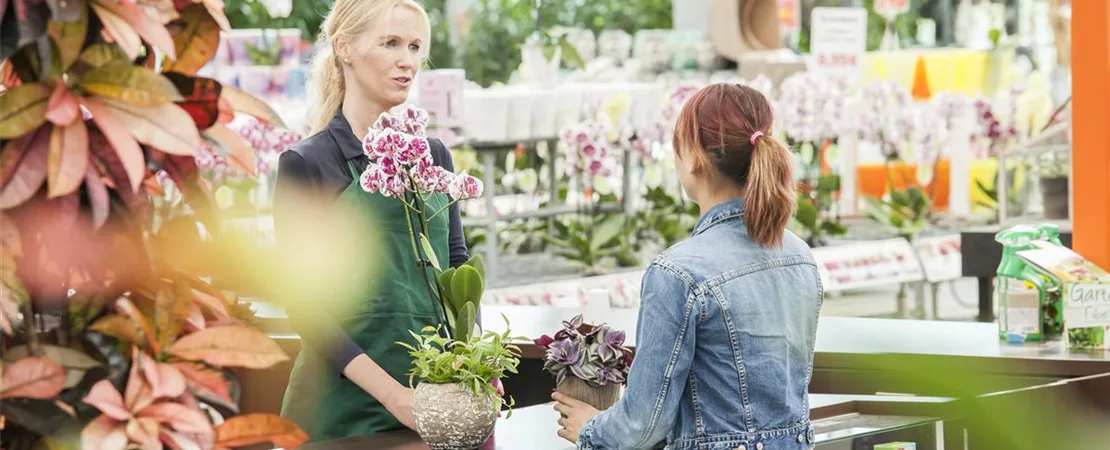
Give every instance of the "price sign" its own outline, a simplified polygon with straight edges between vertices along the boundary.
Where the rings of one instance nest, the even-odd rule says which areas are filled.
[[[899,14],[903,14],[909,12],[910,6],[910,0],[875,0],[874,4],[876,12],[889,18]]]
[[[863,55],[866,50],[867,12],[862,8],[818,7],[812,10],[811,46],[812,64],[811,70],[831,72],[839,75],[859,78]]]
[[[790,33],[798,31],[800,26],[801,0],[778,0],[780,24],[783,33]]]

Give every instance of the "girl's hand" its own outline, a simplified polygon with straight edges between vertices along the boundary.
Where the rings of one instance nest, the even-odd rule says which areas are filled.
[[[599,413],[599,411],[590,405],[572,398],[563,394],[556,392],[551,396],[556,402],[553,408],[564,416],[558,420],[558,424],[562,427],[558,432],[558,436],[563,438],[572,443],[576,443],[582,426],[587,421]]]

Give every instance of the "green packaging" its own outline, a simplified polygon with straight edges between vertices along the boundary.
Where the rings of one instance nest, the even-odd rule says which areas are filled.
[[[1043,231],[1033,226],[1019,225],[999,232],[995,238],[1003,247],[1003,253],[996,274],[994,294],[999,310],[999,338],[1014,343],[1044,340],[1044,307],[1047,297],[1044,277],[1017,255],[1018,252],[1035,248],[1032,243],[1042,237]]]

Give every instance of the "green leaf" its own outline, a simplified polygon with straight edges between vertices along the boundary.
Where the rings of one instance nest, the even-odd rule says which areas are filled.
[[[89,46],[79,55],[79,61],[89,66],[89,69],[96,69],[114,61],[122,61],[127,62],[127,56],[119,46],[102,43],[97,43]]]
[[[601,221],[594,229],[594,232],[589,243],[589,249],[594,252],[599,250],[618,236],[622,228],[624,217],[621,215],[613,215]]]
[[[465,265],[459,267],[452,278],[451,289],[451,300],[454,304],[456,311],[461,311],[466,304],[470,304],[479,305],[484,289],[484,281],[476,268]]]
[[[426,236],[422,232],[419,237],[419,240],[425,255],[434,268],[438,271],[442,270],[437,256],[430,242]]]
[[[451,268],[446,268],[437,278],[437,282],[446,295],[450,296],[450,291],[451,281],[457,269]]]
[[[818,211],[816,207],[807,199],[799,197],[797,204],[797,210],[795,216],[799,223],[806,228],[810,230],[817,229]]]
[[[476,307],[474,303],[466,303],[460,311],[455,326],[455,339],[464,342],[468,342],[473,331],[473,329],[476,319]]]
[[[567,40],[566,35],[563,35],[559,40],[558,44],[561,50],[561,58],[572,68],[581,68],[585,67],[585,62],[578,50]]]
[[[833,236],[838,236],[843,235],[847,233],[847,228],[842,224],[838,222],[829,220],[824,220],[821,224],[820,229],[827,234]]]
[[[75,0],[79,5],[79,17],[77,21],[70,22],[51,20],[48,25],[48,32],[58,48],[58,54],[62,69],[68,68],[78,57],[86,37],[88,26],[88,10],[83,0]]]
[[[52,90],[45,85],[38,83],[26,83],[8,91],[0,97],[0,138],[9,139],[22,136],[36,129],[46,121],[45,117],[49,100]]]
[[[818,192],[827,193],[835,192],[840,190],[840,176],[835,174],[821,176],[818,180],[817,185]]]
[[[84,90],[90,93],[107,98],[120,100],[135,106],[155,106],[184,99],[174,85],[167,78],[144,67],[132,65],[125,61],[114,61],[89,72],[81,77],[81,85]]]
[[[475,268],[478,272],[484,281],[484,279],[486,272],[484,262],[480,255],[481,254],[474,254],[465,264]]]

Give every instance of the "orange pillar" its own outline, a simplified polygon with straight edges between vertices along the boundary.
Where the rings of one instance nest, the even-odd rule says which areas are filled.
[[[1110,2],[1103,0],[1073,0],[1071,39],[1072,45],[1072,79],[1073,103],[1072,118],[1073,134],[1072,165],[1073,249],[1102,268],[1110,268]]]

